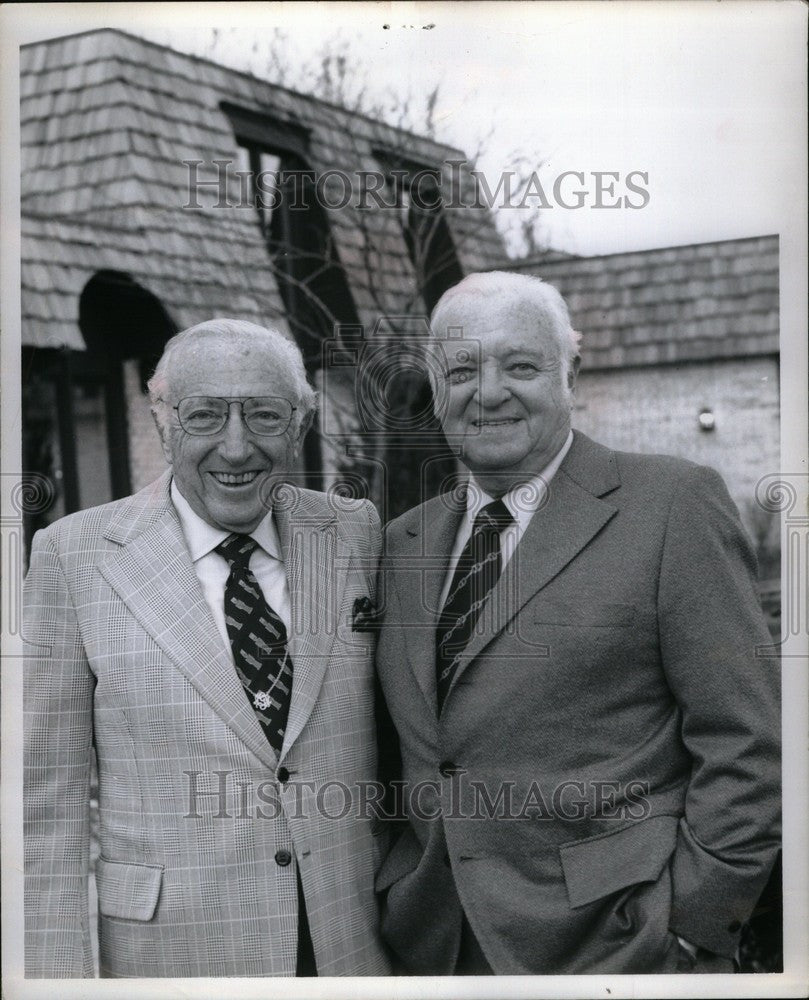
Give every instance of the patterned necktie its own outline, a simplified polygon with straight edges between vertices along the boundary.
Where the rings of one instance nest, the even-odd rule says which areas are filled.
[[[476,517],[470,537],[460,556],[444,607],[439,618],[436,636],[437,699],[440,712],[465,648],[472,635],[488,596],[500,576],[501,568],[500,532],[515,520],[502,500],[496,500],[483,507]]]
[[[227,630],[238,675],[268,739],[276,753],[280,753],[289,710],[292,685],[292,662],[288,655],[286,629],[281,619],[266,601],[256,580],[248,565],[251,555],[259,545],[252,537],[239,534],[232,534],[215,548],[230,564],[230,573],[226,582],[224,607]]]

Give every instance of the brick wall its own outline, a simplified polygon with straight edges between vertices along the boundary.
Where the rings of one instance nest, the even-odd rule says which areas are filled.
[[[765,514],[755,503],[755,486],[761,477],[779,470],[779,373],[775,357],[753,357],[745,359],[687,363],[653,368],[632,368],[583,373],[579,378],[573,424],[578,429],[610,447],[631,451],[674,454],[717,469],[721,473],[750,533],[760,546],[777,544],[777,519]],[[703,407],[715,415],[715,430],[701,431],[698,416]]]

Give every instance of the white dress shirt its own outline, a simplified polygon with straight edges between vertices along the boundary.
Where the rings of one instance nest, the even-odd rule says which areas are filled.
[[[572,444],[573,435],[571,430],[563,445],[546,467],[538,475],[523,483],[519,484],[502,496],[503,501],[515,521],[500,533],[501,555],[501,570],[505,569],[534,514],[543,503],[548,486]],[[460,556],[471,535],[475,519],[480,510],[495,499],[476,483],[471,475],[467,492],[467,508],[458,530],[450,556],[447,573],[441,594],[440,607],[444,607]]]
[[[232,533],[213,527],[195,513],[172,479],[171,486],[171,498],[177,512],[194,568],[218,629],[229,652],[231,648],[226,626],[224,608],[224,591],[229,572],[229,565],[226,559],[213,550]],[[267,602],[283,622],[289,635],[291,624],[291,607],[285,565],[271,509],[250,535],[259,545],[252,554],[249,566]]]

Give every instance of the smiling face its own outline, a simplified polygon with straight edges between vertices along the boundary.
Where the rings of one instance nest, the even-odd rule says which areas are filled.
[[[223,530],[244,533],[252,531],[267,513],[271,484],[284,479],[294,462],[309,422],[296,411],[286,432],[276,436],[257,435],[248,430],[241,417],[241,406],[231,406],[227,423],[219,433],[208,436],[188,435],[179,424],[176,411],[171,409],[168,425],[161,432],[164,453],[172,467],[176,485],[193,510],[208,523]],[[230,399],[263,396],[283,397],[298,407],[299,401],[294,377],[284,361],[276,357],[270,348],[246,342],[239,346],[230,341],[205,338],[194,344],[183,347],[172,360],[167,380],[166,404],[173,408],[185,397],[208,395]]]
[[[502,302],[505,297],[472,295],[458,296],[441,311],[439,336],[447,332],[451,339],[441,340],[437,346],[443,372],[443,384],[436,387],[436,410],[449,444],[462,447],[461,459],[489,492],[503,492],[541,472],[563,445],[569,432],[575,377],[575,365],[569,372],[560,342],[550,320],[538,315],[536,305]]]

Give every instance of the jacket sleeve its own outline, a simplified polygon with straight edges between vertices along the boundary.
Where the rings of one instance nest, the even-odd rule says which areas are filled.
[[[664,546],[658,596],[659,631],[663,668],[682,715],[681,735],[692,759],[692,770],[672,864],[673,897],[670,927],[676,934],[708,950],[729,957],[735,953],[741,924],[748,919],[776,858],[780,834],[780,672],[778,659],[761,653],[772,643],[760,607],[755,584],[756,560],[733,503],[720,476],[712,470],[694,466],[684,478],[670,511]]]
[[[94,975],[88,908],[89,834],[89,791],[93,729],[92,712],[94,681],[80,637],[76,615],[61,562],[51,537],[40,532],[34,539],[30,567],[23,590],[25,651],[24,673],[24,769],[25,965],[27,977],[89,977]]]

